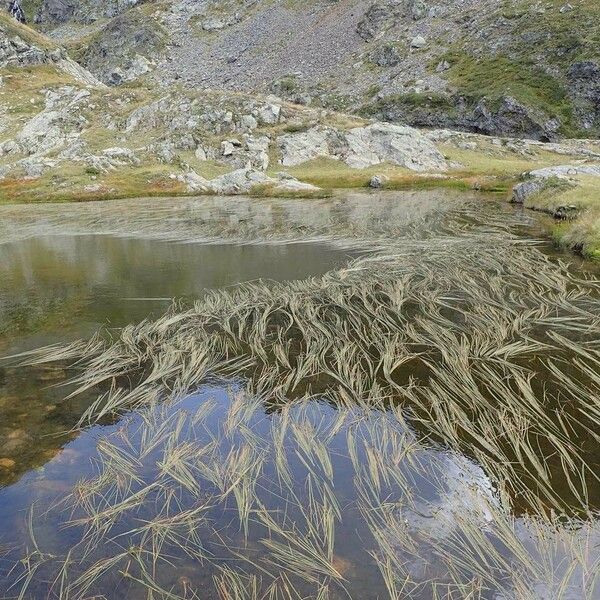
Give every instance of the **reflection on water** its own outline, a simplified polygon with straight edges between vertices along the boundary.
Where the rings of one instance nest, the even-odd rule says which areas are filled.
[[[30,598],[47,597],[48,584],[59,572],[68,584],[69,597],[86,598],[104,594],[113,599],[143,600],[151,590],[166,598],[218,598],[212,589],[220,584],[223,598],[263,597],[239,595],[241,587],[293,592],[295,598],[348,597],[363,600],[406,597],[428,600],[443,587],[478,590],[470,582],[481,581],[478,598],[495,600],[526,586],[538,589],[540,598],[579,598],[594,567],[583,549],[600,543],[600,531],[592,525],[565,531],[559,538],[551,525],[506,517],[483,470],[463,456],[419,443],[410,429],[392,413],[335,408],[314,402],[284,407],[268,414],[235,383],[203,386],[197,393],[179,402],[158,405],[126,416],[119,425],[92,428],[65,448],[42,469],[26,475],[20,485],[9,488],[0,498],[5,525],[25,545],[35,539],[35,551],[11,573],[19,588],[33,569],[35,576],[27,589]],[[393,596],[380,574],[398,569],[411,579],[404,596]],[[22,515],[22,506],[34,504],[32,526]],[[7,553],[6,565],[24,554],[24,546]],[[496,567],[486,574],[478,571],[486,560]],[[440,598],[465,598],[454,593]],[[461,567],[449,574],[449,565]]]
[[[284,281],[324,273],[347,259],[349,253],[320,244],[248,245],[204,245],[179,243],[148,239],[121,238],[107,235],[46,235],[0,245],[0,335],[21,338],[17,345],[22,345],[25,335],[53,334],[82,335],[103,325],[121,327],[132,322],[137,322],[168,307],[172,298],[199,298],[206,289],[226,287],[241,282],[262,278]]]
[[[290,199],[265,200],[240,197],[222,197],[184,198],[168,200],[132,200],[59,205],[0,206],[0,239],[6,242],[47,235],[96,234],[181,241],[221,243],[225,240],[240,242],[281,242],[317,240],[335,241],[346,246],[358,242],[361,248],[365,239],[373,241],[381,237],[421,235],[431,226],[442,227],[448,212],[455,211],[459,202],[480,203],[482,199],[464,194],[461,198],[449,192],[442,197],[435,192],[405,192],[399,202],[397,193],[349,193],[333,199],[302,201]],[[519,217],[521,222],[530,222],[529,218]]]

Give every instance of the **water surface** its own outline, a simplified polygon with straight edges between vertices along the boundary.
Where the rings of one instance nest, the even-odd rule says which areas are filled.
[[[262,279],[281,281],[299,279],[321,274],[340,266],[357,253],[320,243],[256,244],[207,244],[109,235],[69,234],[48,235],[44,233],[0,244],[0,354],[6,356],[47,345],[90,336],[99,329],[110,330],[162,314],[175,299],[191,302],[211,289],[223,288],[244,282]],[[40,466],[55,456],[70,434],[63,434],[76,423],[88,399],[82,398],[64,402],[65,388],[57,386],[67,378],[66,370],[58,367],[26,368],[1,364],[0,369],[0,458],[9,466],[0,467],[0,486],[13,482],[24,472]]]
[[[504,562],[521,566],[523,548],[531,561],[551,570],[556,580],[549,581],[542,571],[527,576],[540,599],[552,598],[559,587],[568,600],[582,599],[578,580],[598,557],[598,523],[592,519],[559,532],[529,516],[528,498],[519,497],[499,498],[493,476],[466,446],[459,453],[392,406],[370,413],[363,408],[336,408],[326,393],[331,383],[323,373],[314,374],[316,383],[324,379],[323,398],[315,394],[308,405],[278,407],[248,395],[243,377],[206,382],[184,398],[121,414],[82,431],[68,432],[101,390],[92,389],[65,401],[67,380],[79,372],[65,363],[22,367],[14,362],[0,364],[0,594],[18,598],[19,585],[35,572],[26,598],[60,597],[60,586],[48,586],[63,559],[73,548],[73,581],[108,556],[124,554],[89,590],[75,584],[74,597],[83,598],[100,591],[112,599],[145,599],[154,584],[156,597],[216,599],[215,578],[231,576],[231,570],[255,578],[270,568],[288,574],[301,597],[315,597],[314,583],[299,576],[307,564],[287,565],[280,553],[304,537],[327,553],[323,515],[340,506],[335,522],[335,544],[328,558],[336,573],[317,577],[333,598],[379,599],[391,596],[385,569],[403,569],[416,583],[406,597],[431,599],[433,581],[450,588],[448,561],[459,566],[454,576],[474,582],[483,579],[486,569],[474,561],[455,562],[468,554],[468,532],[484,531],[490,555],[481,558],[493,563],[493,547]],[[514,284],[493,261],[495,242],[500,256],[512,246],[526,258],[530,238],[543,234],[538,217],[482,196],[432,193],[351,194],[329,200],[186,199],[30,207],[0,207],[0,353],[6,355],[94,334],[119,336],[119,328],[160,316],[176,298],[186,308],[212,291],[258,280],[289,282],[339,271],[341,280],[353,277],[353,258],[374,256],[373,269],[384,269],[386,251],[397,260],[406,254],[407,271],[397,270],[396,278],[410,277],[431,250],[457,259],[456,274],[438,273],[445,295],[440,304],[450,328],[462,325],[461,294],[468,298],[477,275],[489,268],[489,286],[497,291]],[[205,501],[206,509],[192,527],[167,540],[168,552],[158,560],[135,551],[147,541],[137,528],[199,510]],[[142,503],[107,519],[108,537],[81,537],[90,524],[64,528],[70,516],[83,519],[89,511],[114,510],[122,494],[133,494],[161,480]],[[595,277],[592,268],[572,258],[573,266],[548,287],[587,307],[599,299],[590,285],[589,298],[569,293],[572,277]],[[558,465],[548,456],[549,486],[574,514],[576,503]],[[535,286],[525,308],[517,293],[507,293],[506,327],[535,313]],[[430,372],[411,363],[394,375],[403,386],[412,378],[425,385]],[[581,454],[593,458],[598,440],[573,424],[573,438],[582,441]],[[542,266],[540,250],[557,264],[568,257],[541,241],[530,249]],[[537,352],[514,361],[523,369],[554,358],[541,345]],[[427,324],[427,308],[408,304],[402,314]],[[482,314],[465,315],[474,323],[497,311],[503,320],[505,307],[489,305]],[[600,489],[596,482],[588,486],[588,508],[597,508]],[[245,522],[240,510],[246,492],[257,497]],[[488,583],[473,597],[506,599]],[[462,274],[459,261],[477,261],[480,255],[489,262]],[[568,571],[577,545],[593,550]],[[516,585],[498,563],[498,578],[510,589]],[[261,466],[255,480],[244,477],[244,466]],[[524,480],[531,497],[543,497],[535,482]],[[9,569],[23,554],[28,556],[25,569]],[[383,565],[386,546],[399,563]],[[576,361],[576,354],[564,348],[559,360]],[[189,553],[191,546],[211,556],[205,560]],[[583,332],[580,337],[592,352],[597,346]],[[115,463],[129,464],[127,475],[115,469]],[[151,585],[144,577],[146,565],[153,572]],[[291,481],[281,470],[285,454]],[[268,512],[283,530],[264,520]],[[545,440],[536,440],[545,460]],[[66,511],[54,505],[69,498]],[[498,402],[498,416],[509,418]],[[539,321],[562,317],[542,314]],[[498,350],[482,348],[481,357]],[[274,549],[266,539],[284,544]]]

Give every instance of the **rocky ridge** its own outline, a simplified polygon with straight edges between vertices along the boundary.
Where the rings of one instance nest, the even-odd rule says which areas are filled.
[[[600,135],[600,51],[593,41],[600,32],[600,6],[595,0],[563,1],[491,0],[483,4],[478,0],[308,0],[300,5],[286,0],[176,0],[166,3],[131,0],[42,0],[31,4],[27,18],[58,41],[75,49],[78,61],[108,85],[149,81],[154,85],[169,86],[176,82],[195,89],[227,89],[251,93],[273,93],[295,102],[359,113],[373,118],[416,126],[458,129],[486,134],[550,140],[575,136],[593,137]]]
[[[182,185],[187,192],[226,193],[245,193],[256,187],[268,186],[283,191],[315,191],[280,170],[301,168],[306,164],[342,165],[349,170],[392,169],[438,177],[464,166],[444,155],[453,149],[475,151],[483,146],[478,135],[441,130],[419,131],[410,127],[352,117],[319,107],[294,104],[277,96],[192,90],[181,84],[168,89],[104,85],[47,38],[6,18],[0,22],[0,68],[7,72],[0,81],[0,103],[4,117],[0,135],[0,178],[30,180],[75,170],[90,177],[85,189],[102,190],[104,175],[129,170],[154,169],[164,178]],[[539,141],[504,138],[486,138],[493,151],[531,157],[543,151],[593,161],[600,159],[600,149],[588,143],[543,144]],[[69,181],[56,176],[53,187],[69,186]],[[373,185],[385,185],[384,173],[373,180]],[[22,76],[30,85],[23,91]],[[368,37],[373,34],[364,30],[361,35]]]

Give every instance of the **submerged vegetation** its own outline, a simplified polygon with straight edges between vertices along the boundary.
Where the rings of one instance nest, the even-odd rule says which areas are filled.
[[[161,318],[126,327],[116,335],[38,351],[26,359],[35,363],[72,363],[77,394],[94,390],[96,397],[80,424],[101,423],[132,410],[117,433],[100,436],[95,476],[80,482],[65,501],[42,515],[30,515],[31,544],[10,554],[22,559],[11,572],[13,596],[71,598],[320,598],[586,598],[597,598],[600,489],[597,466],[600,414],[600,309],[598,280],[579,276],[512,234],[510,219],[449,207],[396,229],[392,219],[373,219],[366,228],[331,240],[370,249],[369,253],[322,277],[287,283],[254,282],[211,293],[191,306],[176,306]],[[295,221],[275,222],[258,209],[243,229],[256,239],[282,239],[277,227],[293,227]],[[36,538],[36,527],[56,511],[70,527],[47,547]],[[221,225],[197,215],[201,227]]]

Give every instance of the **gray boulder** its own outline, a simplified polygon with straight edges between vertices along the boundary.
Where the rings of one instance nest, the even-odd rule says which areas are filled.
[[[276,104],[271,103],[264,106],[258,110],[258,119],[260,123],[267,125],[272,125],[278,123],[281,117],[281,106]]]
[[[542,191],[546,186],[546,182],[542,179],[533,179],[521,182],[514,187],[513,190],[512,202],[518,204],[524,204],[528,198]]]
[[[411,48],[418,49],[424,48],[427,44],[427,40],[422,36],[417,36],[413,38],[412,39],[410,43]]]
[[[443,156],[431,142],[414,128],[382,123],[378,123],[365,127],[352,129],[346,136],[348,147],[348,152],[344,159],[351,168],[362,168],[383,163],[389,163],[416,171],[447,171],[447,165]]]
[[[328,140],[332,129],[320,127],[314,127],[305,132],[301,132],[280,136],[277,140],[282,157],[280,163],[285,166],[295,166],[319,157],[331,157]]]
[[[270,184],[274,181],[262,171],[250,169],[239,169],[230,173],[221,176],[209,181],[209,189],[214,193],[225,195],[229,195],[249,193],[254,188],[258,186]]]
[[[377,123],[364,127],[355,128],[347,132],[328,127],[314,127],[305,132],[284,135],[277,139],[281,155],[281,163],[285,166],[295,166],[319,157],[329,158],[343,161],[352,168],[360,169],[379,164],[388,163],[417,171],[444,171],[448,169],[445,159],[432,142],[415,129],[386,123]]]
[[[309,193],[321,191],[318,187],[300,181],[284,173],[277,178],[268,177],[263,171],[252,169],[239,169],[210,180],[206,180],[193,171],[175,177],[185,183],[189,192],[198,192],[222,195],[235,195],[251,193],[254,189],[264,186],[270,187],[276,193]]]
[[[543,168],[531,171],[529,175],[533,177],[546,179],[554,177],[565,178],[580,175],[600,177],[600,165],[590,165],[582,164],[580,165],[562,165]]]
[[[385,187],[389,180],[389,178],[385,175],[378,174],[372,177],[369,182],[369,187],[375,189],[380,189]]]
[[[81,114],[81,103],[90,96],[90,91],[78,89],[68,86],[57,89],[46,93],[45,108],[26,123],[16,137],[16,141],[24,152],[31,155],[44,153],[67,146],[78,138],[87,122]]]

